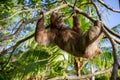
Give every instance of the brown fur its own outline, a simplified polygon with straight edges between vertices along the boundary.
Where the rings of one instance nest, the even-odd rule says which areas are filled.
[[[38,21],[35,34],[35,40],[39,43],[45,45],[49,44],[50,43],[54,43],[59,46],[62,50],[66,51],[73,55],[77,57],[83,57],[90,58],[96,55],[96,54],[100,54],[102,52],[100,48],[98,47],[98,43],[99,43],[103,35],[103,33],[101,31],[101,22],[97,21],[95,22],[95,26],[91,28],[90,29],[87,33],[83,35],[82,32],[78,18],[76,14],[73,17],[73,29],[67,29],[64,22],[63,18],[62,18],[60,13],[56,12],[53,12],[50,19],[51,23],[50,24],[50,31],[46,31],[46,29],[44,27],[44,14],[43,17]]]

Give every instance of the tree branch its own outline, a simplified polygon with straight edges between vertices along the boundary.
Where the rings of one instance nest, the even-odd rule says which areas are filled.
[[[0,37],[0,41],[7,40],[14,38],[20,33],[25,26],[26,25],[29,23],[30,23],[37,20],[41,18],[41,14],[40,16],[35,17],[29,20],[24,21],[19,27],[17,31],[14,33],[10,35],[2,37],[1,39]],[[45,15],[47,15],[53,12],[53,11],[61,9],[69,5],[65,4],[63,5],[62,5],[52,9],[45,13]]]
[[[0,57],[1,57],[8,52],[8,51],[13,50],[23,42],[33,37],[34,36],[34,32],[33,34],[19,41],[13,46],[12,46],[9,48],[0,52]]]
[[[75,76],[65,76],[67,77],[63,76],[60,76],[49,79],[47,80],[58,80],[66,79],[70,80],[68,79],[73,80],[82,79],[86,78],[90,78],[90,77],[98,75],[107,73],[112,71],[112,67],[111,67],[108,69],[99,71],[91,74],[85,75],[79,77]]]
[[[120,10],[117,10],[112,8],[105,4],[102,0],[98,0],[98,2],[102,4],[103,6],[110,10],[114,12],[116,12],[120,13]]]

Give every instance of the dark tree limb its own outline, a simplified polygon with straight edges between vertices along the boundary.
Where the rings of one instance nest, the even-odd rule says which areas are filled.
[[[117,80],[118,74],[117,76],[118,70],[118,64],[119,66],[118,59],[118,52],[116,44],[114,40],[112,39],[110,39],[111,43],[112,43],[113,51],[114,61],[113,68],[110,80]]]
[[[113,40],[120,45],[120,40],[116,39]]]
[[[120,10],[117,10],[112,8],[105,4],[102,0],[98,0],[98,2],[102,4],[103,6],[110,10],[114,12],[116,12],[120,13]]]

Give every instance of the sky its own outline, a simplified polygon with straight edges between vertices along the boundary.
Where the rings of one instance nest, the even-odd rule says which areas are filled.
[[[116,12],[109,11],[108,13],[104,12],[101,14],[104,16],[105,24],[110,28],[111,28],[119,24],[120,24],[120,13],[116,13]],[[118,0],[104,0],[105,3],[111,7],[115,9],[120,10],[119,4]]]
[[[107,27],[111,28],[119,24],[120,24],[120,13],[110,11],[110,9],[107,13],[106,11],[105,8],[102,12],[102,14],[103,18],[102,16],[103,20],[106,20],[104,22],[107,26]],[[115,9],[120,10],[119,4],[118,0],[104,0],[105,3],[111,7]],[[106,47],[110,47],[111,45],[109,41],[106,42],[102,44],[104,45],[100,45]]]

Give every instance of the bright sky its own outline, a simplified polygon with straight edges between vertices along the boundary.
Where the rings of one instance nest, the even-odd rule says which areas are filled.
[[[112,28],[113,27],[119,24],[120,24],[120,13],[116,13],[116,12],[109,11],[109,14],[104,12],[102,15],[104,15],[104,17],[106,25],[108,25],[108,27]],[[115,9],[116,9],[120,10],[119,4],[118,0],[104,0],[105,3],[111,7]]]

